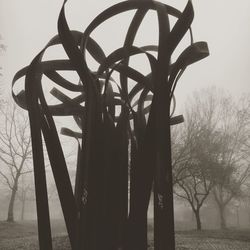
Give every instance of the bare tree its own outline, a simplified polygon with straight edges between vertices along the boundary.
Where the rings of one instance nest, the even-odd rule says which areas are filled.
[[[209,155],[204,155],[205,148],[210,146],[207,131],[202,127],[192,127],[190,123],[186,126],[186,131],[184,141],[186,141],[186,150],[188,153],[188,157],[185,157],[183,161],[180,161],[176,164],[174,174],[177,173],[177,177],[174,178],[176,182],[174,191],[177,197],[182,198],[188,202],[191,207],[196,219],[197,230],[202,230],[202,224],[200,214],[201,209],[205,201],[208,197],[211,191],[214,184],[213,179],[211,178],[214,166],[214,164],[211,160]],[[183,149],[181,146],[181,152]]]
[[[248,107],[250,102],[246,102],[246,98],[242,99],[240,103],[235,103],[232,97],[228,94],[215,88],[211,88],[195,93],[187,106],[184,132],[182,136],[183,140],[182,146],[177,148],[174,158],[178,158],[181,152],[186,151],[189,156],[181,163],[177,164],[174,174],[179,172],[182,174],[177,176],[176,181],[178,185],[176,194],[188,200],[195,214],[197,214],[204,201],[212,189],[218,209],[221,220],[221,227],[226,228],[224,212],[226,207],[232,199],[240,196],[242,192],[242,186],[249,176],[249,154],[245,147],[249,144],[249,128],[250,122],[249,110],[247,112],[246,103]],[[198,196],[200,199],[194,198]],[[197,229],[199,223],[197,221]]]
[[[200,214],[201,209],[209,195],[215,182],[211,178],[215,167],[214,154],[215,154],[217,141],[215,136],[210,136],[214,133],[213,128],[213,107],[209,107],[206,105],[202,105],[201,99],[205,97],[195,96],[193,98],[188,100],[188,104],[186,105],[185,116],[185,122],[179,132],[179,136],[173,136],[173,162],[174,170],[173,172],[175,184],[175,194],[188,202],[191,207],[196,219],[197,230],[201,230],[202,226]]]
[[[30,167],[31,163],[31,139],[29,133],[29,128],[28,117],[24,115],[22,111],[16,108],[12,103],[8,105],[3,105],[6,107],[1,107],[0,110],[1,119],[0,124],[1,127],[0,132],[0,161],[3,163],[0,169],[0,174],[1,180],[9,189],[11,194],[10,195],[7,220],[9,222],[13,222],[14,220],[13,210],[20,179],[21,176],[32,172]]]
[[[218,148],[216,157],[217,163],[220,167],[216,171],[214,176],[215,184],[213,191],[214,198],[218,208],[220,217],[220,225],[222,229],[226,229],[225,211],[228,204],[235,198],[240,198],[243,194],[243,186],[249,177],[250,172],[249,161],[249,153],[246,149],[246,145],[249,144],[250,120],[249,111],[246,110],[246,104],[244,99],[237,103],[235,103],[231,97],[227,97],[221,98],[220,103],[217,109],[221,109],[219,122],[217,126],[217,136],[220,140],[220,144]]]

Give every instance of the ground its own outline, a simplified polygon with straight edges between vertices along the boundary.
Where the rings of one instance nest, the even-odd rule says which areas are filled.
[[[224,231],[214,230],[206,230],[201,232],[193,231],[180,231],[176,232],[177,250],[250,250],[250,230],[228,230]],[[38,250],[37,239],[37,232],[36,225],[32,222],[18,223],[14,223],[0,222],[0,249],[7,250]],[[67,238],[65,234],[65,229],[61,222],[54,221],[52,225],[52,230],[54,233],[53,242],[55,250],[69,250],[69,243]],[[154,248],[150,247],[148,248],[151,250]],[[150,233],[152,234],[152,230]]]

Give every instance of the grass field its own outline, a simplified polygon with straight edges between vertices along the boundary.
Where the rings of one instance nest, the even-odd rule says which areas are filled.
[[[224,231],[216,230],[207,230],[199,232],[193,230],[191,231],[180,231],[176,232],[176,236],[177,250],[250,250],[250,230],[228,230]],[[0,222],[0,250],[38,250],[37,235],[37,229],[34,222],[14,223]],[[68,239],[66,235],[64,225],[59,221],[53,221],[52,226],[54,250],[70,250]],[[149,237],[152,238],[152,229],[149,233]],[[149,250],[153,250],[152,246],[149,246]]]

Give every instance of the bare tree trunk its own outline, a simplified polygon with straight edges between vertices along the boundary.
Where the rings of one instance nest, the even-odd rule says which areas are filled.
[[[17,190],[17,184],[15,184],[11,192],[11,196],[8,209],[8,213],[7,222],[14,222],[14,211],[13,213],[14,208],[14,204]]]
[[[194,212],[196,220],[196,226],[197,224],[196,228],[199,232],[202,228],[201,220],[200,215],[200,211],[198,210],[200,209],[194,211]]]
[[[227,228],[226,224],[225,215],[225,206],[221,205],[218,204],[219,213],[220,219],[220,228],[224,230],[225,229]]]

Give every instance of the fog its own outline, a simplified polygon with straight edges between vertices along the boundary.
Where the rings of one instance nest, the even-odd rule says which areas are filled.
[[[250,40],[250,30],[247,26],[250,22],[250,2],[246,0],[237,2],[229,0],[194,0],[195,17],[192,27],[195,41],[207,41],[209,48],[210,56],[202,61],[189,67],[178,83],[175,94],[177,102],[176,115],[183,114],[185,119],[185,123],[189,124],[187,108],[193,108],[191,100],[195,100],[198,94],[201,100],[206,99],[206,92],[214,88],[218,92],[226,95],[230,103],[234,103],[236,118],[242,112],[247,115],[246,124],[242,133],[246,138],[244,142],[244,148],[238,147],[241,154],[236,157],[243,157],[234,165],[233,174],[228,177],[237,181],[229,183],[226,187],[233,193],[231,187],[238,183],[239,177],[249,166],[250,152],[250,137],[246,136],[250,131],[250,70],[250,52],[249,48]],[[0,42],[6,46],[6,50],[1,52],[1,90],[0,101],[1,111],[6,106],[10,106],[13,101],[10,96],[12,78],[17,71],[30,63],[35,56],[57,32],[57,20],[62,1],[37,0],[9,1],[2,0],[0,4]],[[1,158],[2,154],[11,158],[13,153],[18,147],[19,141],[10,146],[3,141],[12,137],[12,133],[8,134],[7,124],[3,122],[7,115],[6,110],[1,113],[0,129],[6,132],[8,136],[0,133],[0,163],[0,221],[6,221],[9,216],[8,212],[15,182],[15,168],[10,167],[9,159]],[[13,211],[14,221],[20,223],[27,222],[36,223],[37,219],[32,157],[30,156],[22,170],[23,174],[19,176]],[[225,206],[224,215],[227,229],[250,229],[250,173],[246,171],[247,178],[242,182],[230,200]],[[96,15],[109,6],[120,1],[116,0],[89,1],[68,1],[66,8],[67,19],[71,29],[83,31]],[[94,32],[93,36],[104,47],[107,54],[121,46],[124,40],[124,36],[133,13],[131,12],[106,22]],[[174,197],[175,231],[197,229],[197,219],[191,205],[183,195],[182,182],[176,182],[177,190]],[[50,214],[52,225],[56,225],[53,230],[53,234],[66,233],[65,223],[50,164],[46,155],[46,174]],[[215,195],[211,189],[200,209],[200,216],[202,229],[221,229],[221,215],[215,200]],[[155,14],[150,12],[136,37],[135,44],[140,46],[157,43],[157,19]],[[60,135],[61,141],[68,166],[71,183],[74,189],[78,145],[75,139],[70,138]],[[58,131],[63,127],[78,128],[72,118],[55,118]],[[59,48],[46,52],[45,59],[51,59],[66,58],[65,52]],[[131,62],[146,75],[149,66],[141,58]],[[224,127],[230,127],[234,123],[230,119],[230,115],[225,115],[224,120],[230,120],[226,126],[220,125],[225,121],[219,121],[215,132],[219,134]],[[154,213],[153,202],[153,197],[151,197],[148,212],[148,221],[151,226]],[[178,1],[170,0],[161,2],[172,4],[182,10],[186,4],[185,0]],[[189,38],[187,34],[178,48],[174,58],[188,44]],[[222,159],[226,151],[218,155],[216,163],[225,164]],[[79,79],[76,75],[70,74],[66,77],[73,79]],[[97,66],[90,60],[89,64],[93,69]],[[185,125],[177,132],[182,135]],[[229,145],[225,138],[221,138],[225,140],[222,146]],[[215,114],[222,117],[223,110]],[[227,138],[234,133],[227,132]],[[17,113],[24,113],[18,108]],[[7,149],[14,146],[9,153]],[[25,111],[23,117],[28,117]],[[233,106],[226,106],[229,110]],[[203,163],[207,163],[207,158]],[[191,185],[189,180],[187,185]],[[177,194],[182,189],[182,193]],[[201,110],[202,114],[206,113]]]

